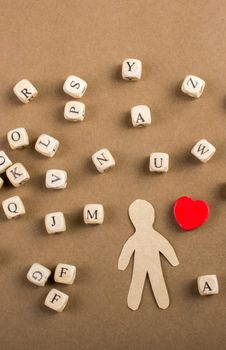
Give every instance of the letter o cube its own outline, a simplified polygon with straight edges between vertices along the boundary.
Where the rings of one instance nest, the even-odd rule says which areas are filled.
[[[56,268],[55,270],[54,277],[54,281],[58,283],[69,284],[69,285],[73,284],[76,276],[76,266],[67,264],[59,263]]]
[[[6,169],[12,165],[12,162],[8,157],[4,151],[0,151],[0,174],[4,173],[6,170]]]
[[[218,280],[216,275],[206,275],[202,276],[199,276],[197,280],[199,294],[203,296],[210,295],[218,294],[219,293],[219,289]]]
[[[48,279],[51,274],[51,270],[50,270],[46,267],[38,263],[34,263],[30,268],[27,274],[27,279],[32,283],[38,286],[44,286],[46,283]]]
[[[85,224],[102,224],[104,220],[104,209],[103,205],[99,204],[86,204],[83,211],[83,217]]]
[[[7,135],[7,138],[11,149],[18,149],[26,146],[29,145],[29,138],[27,132],[25,128],[15,128],[17,129],[10,130]]]
[[[54,289],[51,289],[47,296],[45,300],[45,305],[53,310],[58,312],[62,312],[67,304],[68,302],[69,296],[66,294],[58,290],[53,288]]]

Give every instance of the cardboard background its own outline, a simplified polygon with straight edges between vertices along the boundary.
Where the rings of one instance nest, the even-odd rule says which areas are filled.
[[[8,186],[1,189],[0,200],[16,194],[21,195],[27,210],[27,215],[16,221],[7,221],[1,210],[0,239],[0,281],[1,287],[0,310],[0,346],[6,350],[63,349],[67,350],[138,349],[225,349],[226,303],[226,200],[224,193],[226,178],[226,109],[225,87],[226,75],[225,65],[226,1],[163,1],[108,1],[69,1],[47,1],[1,0],[0,5],[0,24],[1,40],[0,61],[1,81],[0,90],[1,112],[0,145],[14,161],[21,161],[31,174],[31,181],[17,190]],[[126,272],[117,272],[117,261],[122,245],[134,230],[127,216],[127,207],[135,198],[143,198],[155,205],[157,216],[155,227],[173,244],[180,261],[180,266],[173,268],[163,259],[163,267],[171,298],[171,307],[165,312],[157,308],[148,283],[146,284],[141,308],[135,313],[127,308],[126,301],[131,275],[131,264]],[[172,218],[172,204],[181,194],[208,201],[212,214],[207,224],[193,232],[182,234]],[[27,270],[33,262],[39,262],[53,269],[58,262],[75,263],[79,270],[75,286],[54,285],[51,281],[45,288],[37,288],[26,280]],[[80,124],[73,124],[63,119],[64,103],[71,99],[62,92],[63,81],[70,74],[75,74],[87,80],[88,88],[83,100],[87,106],[86,120]],[[188,72],[206,79],[206,88],[202,97],[196,101],[180,93],[180,83]],[[62,144],[54,159],[48,159],[33,151],[34,142],[40,134],[46,132],[59,139]],[[90,156],[101,147],[109,147],[118,165],[106,175],[98,174],[91,163]],[[106,222],[98,227],[85,226],[81,221],[83,205],[98,201],[105,206]],[[121,61],[130,56],[140,58],[143,63],[143,79],[136,83],[123,81],[120,76]],[[46,234],[43,222],[44,214],[61,209],[66,215],[68,231],[52,237]],[[201,274],[218,274],[221,294],[208,298],[199,298],[196,288],[196,277]],[[132,105],[150,104],[153,120],[151,127],[140,130],[131,128],[129,111]],[[38,88],[39,96],[28,105],[21,104],[12,93],[12,87],[21,78],[28,78]],[[65,169],[69,173],[68,189],[61,191],[45,190],[44,182],[46,170],[55,167]],[[70,295],[69,304],[62,314],[55,313],[43,306],[46,293],[55,286]],[[170,153],[170,172],[155,177],[148,172],[148,154],[154,151],[163,151]],[[16,127],[27,127],[32,145],[24,150],[10,151],[6,138],[7,131]],[[204,137],[216,146],[217,151],[213,159],[204,165],[192,158],[190,151],[195,142]]]

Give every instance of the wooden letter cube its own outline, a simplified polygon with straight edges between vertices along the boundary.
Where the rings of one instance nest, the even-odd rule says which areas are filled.
[[[5,153],[4,151],[0,151],[0,174],[4,173],[8,167],[10,167],[12,164],[12,162]]]
[[[218,294],[219,292],[219,287],[217,277],[216,275],[207,275],[203,276],[199,276],[197,280],[199,294],[203,296],[210,295]]]
[[[29,145],[29,138],[27,132],[25,128],[15,128],[17,129],[10,130],[7,135],[8,141],[11,148],[11,149],[15,149],[24,147],[28,145]]]
[[[64,214],[61,212],[53,212],[55,213],[50,213],[45,216],[45,225],[46,229],[49,234],[53,234],[66,231],[66,224]]]
[[[67,78],[63,86],[63,89],[65,93],[75,98],[81,98],[84,94],[87,88],[87,82],[82,79],[76,76],[70,75],[72,76],[67,77]]]
[[[54,277],[54,281],[58,283],[69,284],[69,285],[73,284],[76,276],[76,266],[67,264],[59,263],[56,268],[55,270]]]
[[[85,224],[102,224],[104,220],[104,210],[103,205],[99,204],[87,204],[84,208],[83,213],[83,217]]]
[[[27,279],[32,283],[38,286],[44,286],[46,283],[51,273],[51,272],[49,269],[42,265],[38,263],[34,263],[30,268],[27,274]]]
[[[157,152],[155,153],[151,153],[150,157],[149,168],[150,172],[168,172],[169,166],[169,155],[166,153],[161,153]]]
[[[67,186],[67,172],[63,170],[55,169],[51,169],[46,172],[46,179],[45,184],[46,182],[46,188],[59,189],[65,189]]]
[[[53,157],[57,151],[59,146],[59,141],[49,135],[43,134],[42,135],[41,134],[36,142],[35,147],[35,149],[36,151],[47,157]]]
[[[6,174],[9,180],[14,187],[18,187],[27,182],[30,178],[30,176],[25,167],[20,163],[15,163],[6,170]]]
[[[191,152],[194,156],[202,162],[205,163],[209,160],[210,160],[216,151],[216,148],[210,143],[206,140],[204,139],[202,139],[196,143],[192,149]]]
[[[182,92],[183,92],[188,95],[195,98],[199,98],[202,94],[204,90],[205,86],[205,81],[202,79],[198,77],[191,75],[187,75],[184,80],[181,87]]]
[[[68,295],[56,289],[51,289],[47,296],[45,300],[45,305],[53,310],[58,312],[62,312],[67,304],[69,297]]]
[[[115,161],[110,152],[108,149],[101,149],[92,155],[92,160],[97,170],[101,173],[115,166]]]
[[[146,126],[151,124],[151,112],[149,107],[145,105],[140,105],[132,107],[131,111],[131,115],[132,123],[134,127],[139,127]]]
[[[24,79],[20,81],[14,86],[13,91],[20,101],[26,104],[32,100],[36,95],[37,97],[38,92],[34,86],[33,86],[29,80],[25,79]]]
[[[19,196],[15,196],[7,199],[2,202],[2,206],[5,214],[8,219],[16,218],[17,217],[25,214],[26,213],[25,208],[22,201]]]
[[[123,60],[122,69],[122,78],[125,80],[131,80],[129,81],[135,80],[139,80],[141,79],[142,71],[142,63],[140,60],[131,58],[130,58]]]
[[[81,102],[77,101],[70,101],[66,103],[64,110],[64,118],[67,120],[75,122],[79,121],[83,121],[85,116],[85,104]]]
[[[4,180],[0,177],[0,190],[2,188],[4,184]]]

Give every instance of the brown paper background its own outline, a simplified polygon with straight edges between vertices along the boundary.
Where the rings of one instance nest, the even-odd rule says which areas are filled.
[[[26,166],[31,176],[30,182],[18,189],[6,186],[1,190],[0,200],[18,194],[24,200],[28,215],[14,221],[8,221],[1,212],[0,235],[0,279],[1,287],[0,310],[0,348],[6,350],[34,350],[39,349],[90,350],[115,349],[119,350],[180,349],[225,349],[226,305],[226,203],[224,188],[226,181],[226,107],[225,86],[226,78],[225,17],[226,1],[186,1],[134,1],[87,1],[49,1],[0,0],[0,28],[1,36],[0,63],[1,79],[0,90],[1,112],[0,145],[15,162],[20,161]],[[136,198],[144,198],[154,205],[157,215],[155,227],[174,245],[181,264],[174,269],[163,258],[163,267],[171,298],[171,306],[166,312],[157,308],[148,281],[145,287],[142,304],[136,313],[127,308],[126,301],[131,275],[131,264],[125,272],[117,272],[117,261],[122,245],[134,230],[127,216],[127,208]],[[206,200],[210,205],[211,213],[208,223],[193,232],[184,233],[179,230],[172,217],[172,204],[180,195],[189,195],[194,198]],[[35,287],[26,280],[27,270],[33,262],[39,262],[53,269],[58,262],[76,264],[78,268],[76,283],[71,286],[56,285],[51,281],[43,288]],[[63,119],[64,103],[71,99],[61,91],[64,80],[71,73],[88,80],[88,89],[83,99],[87,107],[86,119],[83,123],[73,124]],[[96,173],[89,156],[101,147],[109,147],[118,165],[111,171],[103,175]],[[181,80],[189,73],[195,74],[206,80],[206,88],[202,97],[196,101],[180,93]],[[153,121],[151,127],[138,130],[131,127],[129,110],[135,104],[147,104],[151,106]],[[54,159],[47,159],[34,151],[34,142],[41,133],[48,133],[60,140],[61,145]],[[141,59],[143,63],[143,76],[140,82],[124,82],[120,76],[121,61],[129,56]],[[211,297],[199,297],[196,288],[196,277],[201,274],[217,273],[220,285],[220,295]],[[67,221],[66,233],[50,236],[46,234],[43,222],[44,214],[55,210],[64,211]],[[28,78],[38,88],[39,96],[28,105],[24,105],[12,94],[12,86],[22,78]],[[69,304],[63,313],[57,314],[43,306],[45,297],[51,287],[56,287],[70,295]],[[44,183],[46,169],[55,168],[67,169],[69,175],[68,188],[62,191],[46,190]],[[82,209],[85,203],[103,203],[106,216],[104,224],[97,227],[82,224]],[[6,139],[6,131],[16,127],[27,127],[32,145],[24,150],[11,151]],[[204,137],[216,146],[217,152],[210,162],[203,165],[191,157],[190,151],[195,142]],[[161,151],[170,153],[170,170],[167,174],[153,175],[148,172],[148,155],[154,151]]]

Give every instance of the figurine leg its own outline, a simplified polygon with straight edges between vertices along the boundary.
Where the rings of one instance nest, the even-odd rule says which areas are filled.
[[[139,307],[141,300],[143,289],[146,277],[147,271],[141,268],[136,268],[138,267],[134,266],[133,271],[132,280],[131,282],[127,300],[128,307],[133,310],[137,310]]]

